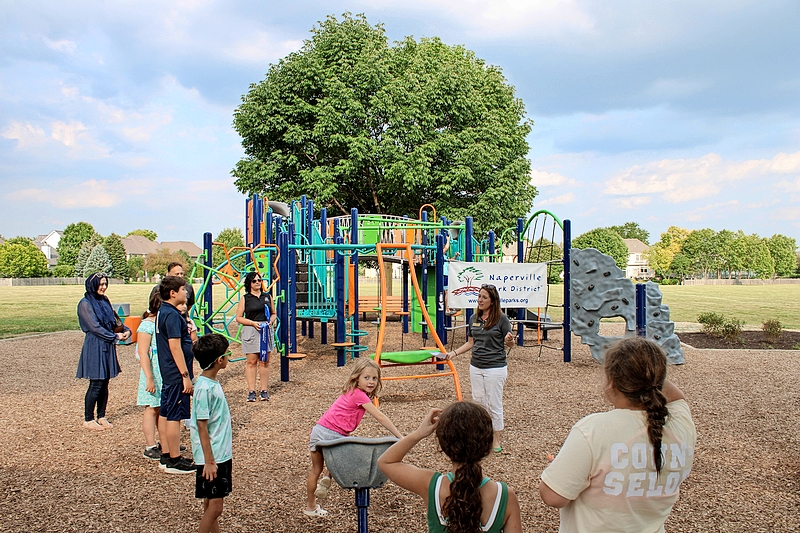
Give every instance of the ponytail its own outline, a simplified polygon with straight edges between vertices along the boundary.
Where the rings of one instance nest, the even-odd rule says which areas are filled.
[[[483,478],[481,464],[476,462],[461,465],[454,474],[454,478],[450,485],[450,495],[445,499],[442,509],[442,514],[448,518],[446,529],[449,533],[478,533],[481,529],[482,500],[480,492],[480,486]]]
[[[641,396],[641,402],[647,414],[647,430],[649,440],[654,449],[654,462],[656,471],[660,473],[663,463],[663,454],[661,449],[663,432],[663,428],[669,413],[666,406],[667,401],[663,393],[660,389],[655,389]]]
[[[608,381],[633,404],[641,407],[646,412],[648,440],[653,447],[655,469],[660,473],[663,463],[662,445],[663,429],[669,413],[666,406],[667,402],[662,390],[666,377],[666,354],[656,343],[641,337],[630,337],[622,340],[613,345],[605,355],[604,368]]]
[[[451,461],[460,465],[454,473],[450,486],[450,493],[442,505],[442,514],[447,518],[446,529],[447,533],[477,533],[481,531],[482,501],[480,491],[483,475],[480,461],[490,453],[493,439],[493,430],[491,417],[485,408],[472,402],[464,401],[454,403],[447,407],[440,416],[436,431],[437,440],[441,449]]]

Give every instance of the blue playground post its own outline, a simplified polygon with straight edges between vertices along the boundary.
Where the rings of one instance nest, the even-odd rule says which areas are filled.
[[[564,302],[563,343],[563,359],[565,363],[571,362],[571,270],[571,220],[563,220],[564,244],[564,294],[563,298]]]
[[[423,301],[419,302],[419,305],[427,308],[428,292],[428,278],[429,256],[429,251],[426,247],[422,249],[421,274],[421,293]],[[421,232],[421,245],[426,246],[429,244],[428,239],[428,231],[425,226],[424,226]],[[421,328],[422,337],[423,341],[427,341],[428,336],[427,331],[427,327],[424,323]],[[428,215],[427,211],[422,211],[421,216],[422,222],[428,222]],[[421,312],[420,310],[420,316],[423,316]]]
[[[466,262],[474,262],[473,247],[473,217],[465,217],[464,255],[464,257]],[[473,312],[472,308],[467,308],[465,314],[465,323],[469,325]],[[466,336],[469,337],[469,328],[466,328]]]
[[[287,327],[289,318],[288,303],[285,296],[289,293],[288,280],[289,261],[288,254],[288,232],[279,230],[277,234],[277,243],[281,252],[278,264],[279,274],[279,291],[284,297],[279,299],[277,309],[280,321],[283,327],[279,328],[279,338],[283,347],[283,352],[280,357],[281,377],[281,381],[285,382],[289,382],[289,367],[288,350]],[[276,216],[276,226],[280,229],[280,224],[281,216]]]
[[[494,231],[490,230],[488,233],[488,244],[490,257],[489,258],[489,262],[495,262],[495,257],[496,239]]]
[[[443,345],[447,345],[447,332],[445,326],[444,282],[444,271],[443,267],[444,261],[444,248],[446,236],[439,232],[436,236],[436,258],[435,278],[436,300],[436,333],[439,337]],[[436,370],[445,370],[444,365],[436,365]]]
[[[323,244],[326,242],[327,236],[327,208],[322,208],[320,216],[320,232],[321,240]],[[328,341],[327,340],[328,327],[327,322],[320,321],[321,336],[320,340],[321,344],[326,345]]]
[[[358,282],[359,276],[358,271],[359,261],[357,248],[353,250],[351,257],[351,262],[353,265],[353,275],[350,281],[353,288],[353,297],[356,304],[356,311],[353,315],[351,328],[353,333],[359,329],[359,314],[357,311],[357,304],[359,296],[359,287]],[[358,212],[357,208],[351,208],[351,233],[350,240],[352,245],[356,245],[359,243],[358,232]],[[353,341],[357,347],[360,343],[360,336],[354,336]],[[359,352],[354,345],[353,357],[359,357]]]
[[[525,263],[524,250],[524,221],[521,217],[517,219],[517,263]],[[518,328],[517,343],[520,347],[524,345],[524,324],[522,321],[526,319],[526,308],[517,308],[517,319],[520,321],[516,324]]]
[[[647,313],[646,284],[638,283],[635,288],[636,304],[636,330],[637,336],[646,337]]]
[[[204,321],[204,334],[210,334],[212,331],[210,324],[212,309],[213,288],[211,279],[212,275],[212,245],[213,241],[211,232],[206,232],[203,239],[204,245],[204,267],[204,286],[203,303],[204,307],[203,311]]]
[[[344,284],[345,271],[344,264],[344,254],[339,250],[335,250],[335,264],[334,268],[336,299],[336,328],[335,335],[337,343],[345,343],[344,295],[345,289]],[[340,367],[346,365],[346,354],[344,346],[337,346],[337,366]],[[335,244],[343,244],[344,240],[340,233],[338,224],[338,220],[334,219],[334,240]]]
[[[287,281],[289,286],[288,295],[288,314],[286,323],[289,327],[289,345],[287,353],[296,353],[297,332],[296,323],[296,285],[297,255],[296,250],[292,249],[287,245],[286,249],[288,262]],[[288,224],[288,243],[294,243],[295,239],[294,228],[294,223]]]

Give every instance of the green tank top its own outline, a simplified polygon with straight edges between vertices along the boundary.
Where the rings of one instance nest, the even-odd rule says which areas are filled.
[[[439,495],[441,483],[443,476],[440,472],[435,472],[430,482],[428,492],[427,524],[429,533],[446,533],[446,529],[444,524],[445,520],[440,515],[442,502],[439,501]],[[505,483],[499,482],[500,487],[491,513],[487,524],[480,529],[487,533],[499,533],[503,531],[504,520],[508,496],[508,488]],[[487,478],[484,479],[481,486],[490,480]]]

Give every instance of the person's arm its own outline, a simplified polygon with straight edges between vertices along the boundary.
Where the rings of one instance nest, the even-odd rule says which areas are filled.
[[[82,330],[95,336],[107,342],[113,342],[117,340],[122,340],[122,334],[117,334],[101,325],[95,314],[91,305],[86,299],[82,299],[79,303],[78,308],[78,315]]]
[[[182,376],[183,386],[183,394],[192,394],[193,390],[193,385],[188,372],[182,349],[181,338],[169,338],[168,341],[171,354],[174,361],[178,369]]]
[[[260,325],[259,323],[244,317],[244,295],[239,301],[235,318],[236,322],[240,324],[253,327],[260,331]]]
[[[510,321],[507,316],[508,315],[503,314],[503,330],[505,334],[504,337],[504,343],[506,347],[510,348],[514,346],[514,341],[513,328]]]
[[[268,297],[268,303],[270,314],[270,325],[274,327],[277,322],[277,314],[272,295],[270,294]]]
[[[557,508],[562,508],[569,504],[573,500],[570,500],[561,496],[548,486],[544,481],[540,481],[539,490],[541,498],[546,505]]]
[[[389,418],[384,414],[371,402],[368,402],[361,405],[366,411],[368,413],[374,417],[378,422],[395,436],[401,439],[403,438],[403,434],[399,432]]]
[[[674,401],[685,399],[684,393],[673,383],[668,379],[666,379],[662,391],[662,392],[666,398],[668,403]]]
[[[521,518],[520,508],[518,499],[514,491],[509,486],[508,491],[508,496],[503,528],[503,533],[522,533]]]
[[[202,476],[209,481],[213,481],[216,477],[217,473],[217,466],[212,451],[208,429],[208,420],[202,420],[198,419],[196,423],[198,435],[203,452],[205,462],[203,470]]]
[[[446,359],[453,359],[455,356],[464,354],[469,352],[473,348],[474,342],[474,337],[469,337],[466,343],[462,344],[460,347],[456,348],[450,352],[448,352]]]
[[[378,458],[378,468],[393,482],[403,488],[419,495],[427,502],[429,484],[434,473],[432,470],[420,468],[416,466],[402,462],[406,454],[423,439],[432,434],[436,427],[442,409],[432,409],[425,417],[420,425],[416,430],[393,445]]]
[[[137,349],[140,361],[140,365],[145,376],[146,383],[145,390],[150,393],[155,393],[155,386],[152,368],[152,363],[150,357],[151,334],[139,331],[137,338]]]

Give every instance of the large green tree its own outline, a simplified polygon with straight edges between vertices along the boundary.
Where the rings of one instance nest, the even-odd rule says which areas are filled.
[[[70,223],[65,229],[57,245],[58,261],[56,269],[59,276],[66,276],[81,275],[81,273],[75,273],[75,264],[78,254],[83,243],[89,240],[96,232],[91,224],[84,222]]]
[[[507,228],[529,211],[537,190],[530,184],[527,140],[533,122],[525,119],[524,105],[497,67],[490,66],[462,46],[448,46],[436,38],[418,40],[408,37],[390,47],[382,25],[371,26],[364,17],[345,14],[342,21],[332,16],[321,22],[303,48],[271,66],[264,81],[252,85],[234,115],[234,126],[240,134],[246,155],[232,171],[237,188],[244,193],[259,192],[274,200],[288,201],[306,194],[335,213],[348,213],[352,206],[361,212],[415,215],[423,203],[435,204],[438,212],[454,220],[473,215],[478,230]]]
[[[775,263],[775,274],[778,276],[790,276],[795,273],[797,258],[797,243],[795,239],[779,234],[775,234],[769,239],[767,244],[771,255]]]
[[[622,239],[616,232],[606,228],[596,228],[581,235],[572,241],[572,247],[582,249],[593,248],[613,258],[617,266],[624,271],[626,270],[629,254],[628,249]]]
[[[83,270],[83,277],[88,277],[92,274],[99,272],[105,273],[110,277],[114,277],[113,264],[109,255],[102,244],[97,244],[92,250],[87,260]]]
[[[655,270],[657,276],[664,278],[669,276],[672,272],[671,266],[674,258],[681,250],[682,244],[690,232],[690,230],[671,225],[666,232],[661,233],[659,241],[652,246],[645,254],[651,267]]]
[[[32,241],[26,238],[17,237],[9,240],[0,246],[0,277],[28,278],[29,277],[43,277],[48,275],[48,264],[46,256],[34,245]]]
[[[128,272],[126,254],[125,249],[120,236],[115,233],[112,233],[104,239],[103,245],[111,260],[113,267],[114,277],[119,278],[125,278]]]
[[[634,222],[627,222],[622,225],[614,226],[610,226],[609,229],[617,233],[622,239],[637,239],[643,242],[644,244],[649,245],[649,232],[640,227],[638,223]]]

